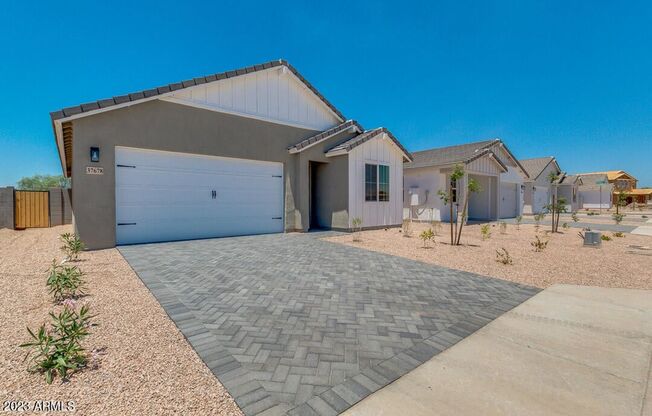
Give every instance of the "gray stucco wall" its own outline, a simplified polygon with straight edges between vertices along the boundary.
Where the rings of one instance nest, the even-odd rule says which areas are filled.
[[[14,187],[5,187],[0,189],[0,228],[5,228],[14,229],[15,224],[14,221]]]
[[[53,226],[65,224],[70,224],[72,220],[71,208],[69,194],[69,190],[62,188],[50,188],[49,191],[50,219],[50,225]]]
[[[284,164],[285,195],[285,231],[307,230],[309,226],[309,191],[308,164],[311,158],[327,159],[328,163],[338,158],[324,158],[323,145],[320,153],[317,146],[298,154],[289,154],[286,148],[318,132],[160,101],[148,102],[79,119],[73,122],[72,200],[75,229],[88,248],[95,249],[115,246],[115,147],[120,146],[280,162]],[[348,197],[347,180],[341,182],[341,172],[332,179],[339,184],[333,204],[339,208]],[[100,163],[90,163],[89,149],[92,145],[100,148]],[[87,166],[96,166],[104,168],[104,175],[88,175],[84,172]]]

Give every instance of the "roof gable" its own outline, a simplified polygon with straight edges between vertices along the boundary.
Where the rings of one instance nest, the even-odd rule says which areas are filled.
[[[520,163],[528,173],[531,180],[535,180],[539,178],[539,177],[551,163],[554,163],[556,169],[559,174],[561,170],[554,156],[550,156],[546,157],[519,160]]]
[[[394,135],[387,129],[383,127],[382,127],[366,131],[347,140],[335,146],[326,152],[327,157],[345,154],[349,152],[358,146],[366,142],[379,136],[385,137],[393,143],[401,152],[405,161],[412,161],[412,156],[402,145]]]
[[[348,120],[348,121],[303,140],[295,145],[288,147],[288,151],[291,153],[298,153],[323,141],[343,132],[352,130],[360,133],[365,132],[363,128],[356,120]]]
[[[345,120],[344,116],[311,84],[291,65],[286,60],[276,60],[257,65],[191,79],[141,91],[82,104],[49,113],[53,121],[62,121],[123,107],[147,100],[156,99],[177,95],[184,95],[178,91],[230,79],[237,78],[278,67],[283,72],[285,67],[288,74],[307,89],[333,114],[335,119],[341,122]],[[291,94],[288,90],[288,100],[292,99]],[[250,103],[248,108],[252,108],[253,103]],[[245,95],[245,109],[247,107]],[[259,103],[256,98],[256,105]]]

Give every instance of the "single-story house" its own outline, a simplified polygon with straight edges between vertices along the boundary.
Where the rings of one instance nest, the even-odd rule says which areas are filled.
[[[580,202],[580,209],[610,209],[612,206],[612,200],[613,184],[609,183],[608,176],[604,173],[590,173],[586,174],[577,174],[577,176],[581,177],[582,183],[579,188]]]
[[[522,183],[528,177],[525,170],[500,138],[416,152],[412,153],[413,161],[404,163],[405,218],[421,221],[450,221],[450,210],[438,196],[438,191],[446,192],[454,187],[454,216],[463,203],[465,186],[469,178],[476,180],[482,188],[480,192],[471,194],[469,199],[468,216],[469,220],[490,220],[515,217],[522,213]],[[450,174],[456,165],[464,165],[465,177],[456,183],[450,179]]]
[[[566,212],[574,212],[581,208],[580,191],[580,187],[583,183],[581,177],[577,175],[567,175],[563,171],[553,185],[553,192],[556,192],[557,198],[563,198],[566,202]]]
[[[306,230],[313,228],[351,229],[353,218],[361,218],[363,227],[395,226],[402,222],[403,193],[403,161],[411,161],[411,155],[385,127],[366,130],[357,122],[349,120],[292,66],[283,59],[75,106],[50,113],[64,176],[71,178],[74,230],[91,250],[123,244]]]
[[[521,165],[525,168],[530,178],[524,182],[524,213],[529,214],[536,214],[546,212],[546,205],[550,204],[552,193],[552,185],[550,181],[550,174],[561,175],[561,169],[554,156],[526,159],[520,160]]]

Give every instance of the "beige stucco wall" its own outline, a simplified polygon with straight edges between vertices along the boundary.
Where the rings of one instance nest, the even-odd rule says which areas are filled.
[[[280,162],[284,164],[285,196],[285,230],[307,230],[309,225],[309,195],[308,162],[311,157],[323,159],[323,146],[333,145],[331,139],[309,153],[288,154],[287,147],[315,134],[316,131],[304,129],[237,116],[156,100],[75,120],[73,126],[72,199],[76,232],[90,249],[113,247],[115,243],[115,147],[120,146]],[[336,203],[341,204],[340,198],[347,198],[347,183],[342,172],[332,175],[333,186],[337,191]],[[90,163],[89,150],[90,146],[98,146],[100,150],[100,163]],[[89,175],[85,173],[86,166],[98,166],[104,169],[104,175]],[[347,156],[337,157],[346,160]]]

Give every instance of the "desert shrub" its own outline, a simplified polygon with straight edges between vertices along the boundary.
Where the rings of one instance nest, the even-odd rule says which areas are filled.
[[[618,213],[614,213],[613,215],[612,213],[612,218],[615,222],[616,224],[620,224],[624,218],[624,214]]]
[[[593,211],[591,211],[587,212],[587,215],[589,216],[593,216],[600,215],[597,212]]]
[[[538,237],[540,236],[535,236],[535,241],[534,241],[530,243],[533,248],[534,246],[534,251],[537,252],[541,252],[547,247],[548,241],[543,241]]]
[[[20,347],[29,349],[25,359],[30,361],[29,371],[43,373],[47,383],[51,384],[55,376],[59,375],[63,380],[67,379],[69,373],[73,373],[84,367],[87,362],[87,357],[81,342],[90,334],[91,318],[88,306],[84,305],[78,312],[72,307],[67,306],[58,314],[50,313],[51,321],[49,330],[44,323],[35,333],[29,327],[27,329],[31,338],[30,342],[22,343]]]
[[[517,230],[520,230],[520,225],[522,221],[523,218],[522,215],[520,215],[516,217],[516,226]]]
[[[412,233],[412,222],[409,220],[403,220],[402,224],[402,228],[401,231],[403,236],[406,237],[411,237]]]
[[[499,250],[496,250],[496,261],[505,265],[512,265],[513,261],[508,251],[507,251],[504,247]]]
[[[362,219],[358,217],[354,217],[351,221],[353,236],[353,241],[361,241],[359,234],[361,230],[362,224]]]
[[[49,270],[49,275],[46,281],[46,285],[49,289],[49,293],[53,295],[55,301],[60,301],[66,298],[72,298],[80,296],[84,294],[85,288],[84,273],[76,266],[72,266],[58,265],[54,259]]]
[[[643,215],[640,217],[644,218],[648,218],[648,216],[647,215]]]
[[[65,233],[60,235],[60,240],[64,243],[60,248],[66,255],[69,260],[77,260],[80,252],[84,250],[85,246],[83,242],[78,238],[76,234],[69,233]]]
[[[612,239],[612,238],[605,234],[602,234],[601,236],[601,240],[606,241],[611,241]]]
[[[562,228],[566,230],[570,229],[569,228],[568,222],[567,224],[566,222],[562,224]]]
[[[441,221],[432,221],[431,225],[433,226],[431,227],[433,231],[435,236],[439,236],[442,229],[442,226]]]
[[[614,237],[621,238],[625,237],[625,234],[622,232],[614,232],[613,235]]]
[[[574,222],[578,222],[579,220],[579,216],[578,218],[577,212],[573,212],[571,213],[571,217],[573,221]]]
[[[419,236],[419,238],[423,240],[424,246],[424,248],[428,248],[428,242],[432,241],[433,240],[435,235],[432,230],[432,229],[429,228],[428,230],[424,230]]]
[[[483,241],[489,239],[491,235],[491,228],[490,224],[484,224],[480,227],[481,237]]]
[[[503,221],[501,221],[500,223],[499,221],[499,225],[500,233],[503,234],[507,234],[507,223]]]

